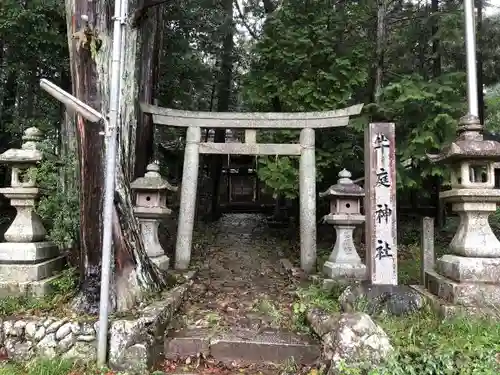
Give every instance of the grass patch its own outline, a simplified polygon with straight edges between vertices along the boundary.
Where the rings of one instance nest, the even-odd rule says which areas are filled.
[[[382,367],[372,374],[384,374],[391,375],[408,374],[459,375],[491,375],[500,373],[499,355],[500,351],[500,325],[498,321],[467,318],[459,318],[442,320],[427,308],[418,314],[405,317],[385,317],[376,321],[390,337],[396,351],[395,355]]]
[[[254,310],[263,314],[267,316],[271,321],[274,325],[278,326],[282,319],[282,315],[279,309],[274,302],[266,298],[264,298],[255,304],[253,308]]]
[[[38,359],[23,364],[15,363],[5,363],[0,365],[0,375],[108,375],[117,374],[106,369],[98,369],[93,366],[86,365],[73,361],[59,359]]]
[[[319,285],[312,284],[305,288],[299,288],[296,293],[298,300],[293,305],[292,325],[294,330],[304,332],[309,332],[310,330],[306,317],[307,311],[311,308],[319,308],[327,312],[331,312],[331,313],[340,311],[340,305],[338,302],[338,297],[340,294],[341,288],[334,288],[330,290],[326,290]]]
[[[25,295],[19,296],[11,296],[0,299],[0,316],[7,317],[28,314],[37,315],[44,312],[50,311],[56,314],[64,312],[67,303],[75,294],[78,284],[78,275],[75,268],[68,268],[61,272],[60,277],[51,282],[51,287],[52,291],[49,295],[42,297],[34,297]]]

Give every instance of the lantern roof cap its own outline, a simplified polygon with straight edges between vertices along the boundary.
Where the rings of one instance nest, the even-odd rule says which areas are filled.
[[[338,179],[337,183],[329,187],[326,191],[319,194],[320,197],[336,196],[339,197],[345,196],[346,197],[360,197],[364,196],[364,189],[358,185],[353,182],[351,178],[352,176],[351,172],[344,168],[340,171],[338,175],[339,179]]]
[[[39,162],[43,159],[43,154],[39,147],[40,143],[43,139],[43,132],[35,127],[30,127],[24,131],[24,135],[22,137],[23,143],[20,149],[13,148],[9,149],[0,155],[0,164],[23,164],[27,165],[31,164],[35,164]]]
[[[428,154],[429,159],[433,162],[438,162],[446,164],[469,160],[485,160],[493,162],[500,161],[500,143],[494,140],[484,140],[483,135],[483,128],[478,117],[474,115],[469,114],[460,118],[459,126],[457,130],[457,139],[450,144],[445,146],[439,154],[433,155]]]
[[[147,165],[146,172],[144,176],[138,178],[131,183],[131,188],[135,190],[149,190],[147,191],[156,190],[158,191],[163,190],[177,191],[177,187],[171,185],[167,180],[163,178],[159,172],[160,168],[158,163],[154,162]]]

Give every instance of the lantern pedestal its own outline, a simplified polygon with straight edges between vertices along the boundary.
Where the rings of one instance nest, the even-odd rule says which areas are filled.
[[[460,223],[456,233],[450,244],[448,253],[437,260],[434,270],[425,271],[424,287],[415,287],[429,298],[436,308],[444,315],[459,314],[470,314],[494,317],[500,306],[500,243],[492,231],[488,221],[488,216],[495,211],[500,199],[500,190],[494,188],[495,180],[493,163],[500,161],[500,142],[484,140],[480,131],[482,127],[477,117],[469,115],[461,118],[457,140],[447,147],[438,156],[431,156],[431,160],[447,164],[451,172],[451,190],[440,193],[440,198],[452,205],[453,210],[460,215]]]
[[[435,270],[426,272],[426,284],[429,291],[444,301],[466,310],[474,308],[493,306],[500,306],[500,243],[493,233],[488,221],[488,216],[496,210],[496,202],[500,202],[500,190],[494,189],[454,189],[440,193],[440,198],[452,203],[452,209],[460,215],[460,223],[456,233],[449,246],[450,253],[437,260]]]
[[[167,217],[171,212],[171,210],[167,208],[155,208],[135,207],[134,212],[139,221],[140,226],[145,248],[150,260],[154,263],[161,269],[166,271],[169,267],[169,257],[165,254],[164,250],[159,241],[158,230],[161,217]]]
[[[332,279],[345,279],[364,280],[366,277],[366,267],[362,262],[356,250],[353,240],[353,232],[356,226],[362,224],[366,218],[363,215],[341,214],[335,215],[326,215],[324,219],[326,223],[334,225],[336,232],[336,241],[329,259],[325,263],[323,267],[323,273],[328,277]]]
[[[17,213],[15,218],[3,236],[6,242],[0,243],[0,298],[11,295],[21,295],[28,294],[36,296],[42,296],[50,292],[52,282],[65,265],[65,257],[60,255],[58,247],[53,243],[46,240],[46,231],[40,218],[35,211],[35,202],[40,192],[28,170],[34,167],[43,159],[43,155],[37,148],[37,144],[41,139],[42,133],[36,128],[28,128],[23,137],[24,142],[21,149],[10,149],[0,155],[0,163],[10,165],[12,169],[11,174],[11,187],[0,189],[0,193],[10,200],[12,206],[16,208]]]
[[[334,226],[336,233],[336,241],[329,259],[325,263],[323,267],[323,273],[328,277],[335,280],[359,280],[361,281],[366,279],[366,267],[361,261],[354,244],[353,239],[353,232],[356,226],[362,224],[365,220],[365,216],[361,214],[361,208],[360,201],[364,194],[364,190],[351,180],[351,173],[344,169],[339,172],[337,184],[330,186],[328,190],[320,194],[320,197],[327,197],[330,201],[330,213],[323,217],[324,222]]]

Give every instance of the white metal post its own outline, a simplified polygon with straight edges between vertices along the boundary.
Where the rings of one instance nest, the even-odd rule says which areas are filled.
[[[125,22],[126,0],[115,0],[113,37],[110,86],[109,126],[105,133],[106,139],[106,157],[103,223],[102,266],[100,298],[99,325],[97,359],[98,366],[105,366],[107,357],[108,322],[109,304],[109,287],[111,272],[112,228],[112,224],[115,184],[115,175],[117,150],[117,128],[119,124],[120,84],[122,74],[121,69],[121,56],[123,52],[122,37],[122,28]]]
[[[476,48],[475,25],[475,13],[474,0],[464,0],[465,33],[466,60],[467,64],[467,83],[468,105],[468,111],[470,115],[479,116],[478,103],[477,71],[476,58]]]

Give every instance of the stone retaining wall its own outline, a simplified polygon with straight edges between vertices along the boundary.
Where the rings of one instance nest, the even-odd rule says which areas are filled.
[[[3,346],[9,358],[15,360],[26,360],[38,355],[49,357],[53,357],[57,355],[61,355],[67,358],[95,358],[96,354],[96,341],[98,325],[97,322],[82,322],[66,318],[36,317],[25,317],[21,318],[1,321],[0,346]]]
[[[68,359],[81,359],[85,361],[95,361],[97,353],[97,340],[99,325],[97,319],[67,318],[44,316],[26,316],[13,319],[6,319],[0,320],[0,350],[11,359],[17,361],[25,361],[35,357],[54,357],[58,356]],[[187,282],[164,293],[162,298],[149,304],[132,317],[128,318],[111,319],[109,326],[108,360],[111,368],[118,370],[126,370],[136,372],[141,372],[150,367],[155,359],[156,348],[163,343],[164,333],[175,312],[180,306],[189,288],[194,271],[185,276]]]

